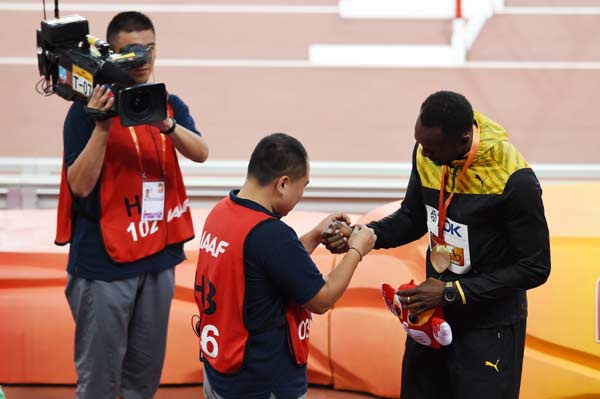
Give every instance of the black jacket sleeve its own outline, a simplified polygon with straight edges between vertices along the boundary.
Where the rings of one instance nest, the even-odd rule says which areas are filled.
[[[427,232],[426,215],[426,209],[422,197],[420,180],[416,169],[416,165],[415,161],[416,157],[417,145],[416,144],[413,153],[412,169],[405,197],[399,209],[393,213],[379,220],[368,223],[369,227],[373,228],[377,237],[375,248],[391,248],[406,244],[416,240],[423,236]]]
[[[503,193],[502,217],[514,262],[489,273],[483,273],[474,277],[460,280],[468,301],[476,302],[483,300],[496,299],[505,288],[521,289],[525,290],[539,286],[546,281],[550,273],[550,254],[549,233],[542,200],[542,190],[536,177],[531,169],[521,169],[513,174],[509,179]]]

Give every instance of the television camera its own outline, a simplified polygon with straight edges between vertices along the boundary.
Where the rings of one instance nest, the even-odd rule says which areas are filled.
[[[39,74],[43,77],[41,91],[44,95],[56,94],[65,99],[71,101],[78,99],[87,100],[92,93],[94,86],[100,84],[108,85],[115,96],[114,106],[108,112],[94,115],[98,120],[119,115],[122,126],[131,126],[161,121],[166,118],[167,102],[166,89],[164,83],[155,83],[133,84],[128,73],[129,69],[136,68],[150,61],[151,54],[149,49],[139,43],[122,48],[120,53],[114,53],[110,48],[109,44],[89,34],[88,20],[80,16],[74,15],[50,20],[42,20],[41,28],[37,30],[37,53]]]

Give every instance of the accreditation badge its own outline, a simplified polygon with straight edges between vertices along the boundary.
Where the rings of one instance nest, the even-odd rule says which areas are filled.
[[[163,220],[164,216],[165,198],[165,181],[144,181],[142,189],[142,221],[158,221]]]
[[[456,274],[463,274],[468,273],[471,269],[470,248],[468,236],[469,230],[468,226],[450,218],[446,218],[443,238],[438,238],[438,210],[426,204],[428,218],[429,242],[430,252],[429,259],[436,272],[441,273],[447,269]]]

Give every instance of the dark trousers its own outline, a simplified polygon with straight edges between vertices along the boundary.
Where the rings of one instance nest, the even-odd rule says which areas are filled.
[[[453,342],[447,347],[436,350],[422,345],[407,337],[402,372],[401,399],[515,399],[519,398],[525,339],[526,321],[522,320],[516,324],[504,327],[453,331]]]

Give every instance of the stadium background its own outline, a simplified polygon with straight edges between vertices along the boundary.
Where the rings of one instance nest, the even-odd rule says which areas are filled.
[[[355,221],[383,216],[401,199],[408,176],[414,123],[420,103],[430,93],[443,88],[464,93],[479,111],[502,123],[541,179],[552,238],[553,271],[549,283],[530,292],[530,313],[522,398],[600,398],[600,362],[598,302],[600,244],[599,225],[600,166],[598,152],[597,94],[600,90],[600,0],[475,0],[458,2],[441,0],[402,1],[384,0],[245,0],[181,1],[135,0],[124,3],[93,1],[60,1],[61,16],[77,13],[90,20],[90,33],[102,38],[111,15],[125,9],[137,9],[149,14],[157,29],[158,59],[154,79],[186,100],[210,146],[211,158],[204,166],[182,162],[198,232],[209,206],[243,181],[245,163],[256,142],[268,132],[284,131],[302,140],[312,158],[313,173],[306,197],[287,221],[301,234],[329,211],[342,210],[352,213]],[[65,248],[52,246],[62,140],[62,123],[69,103],[56,96],[46,98],[36,93],[35,31],[43,17],[41,1],[0,2],[0,69],[2,86],[3,136],[0,152],[0,286],[0,379],[8,398],[73,396],[71,387],[40,390],[31,384],[72,384],[75,376],[72,361],[73,325],[63,293]],[[313,388],[312,398],[360,397],[340,390],[354,390],[387,397],[397,397],[404,333],[377,296],[380,280],[395,283],[422,278],[422,241],[402,249],[372,252],[360,267],[348,292],[332,312],[315,320],[311,341],[310,382],[339,390]],[[190,260],[179,268],[161,397],[199,397],[200,387],[168,388],[170,384],[198,384],[201,380],[201,367],[197,361],[196,339],[189,327],[189,316],[194,312],[191,285],[198,240],[185,246]],[[337,259],[320,248],[313,257],[325,273],[335,265]],[[47,3],[48,19],[53,17],[52,1]]]

